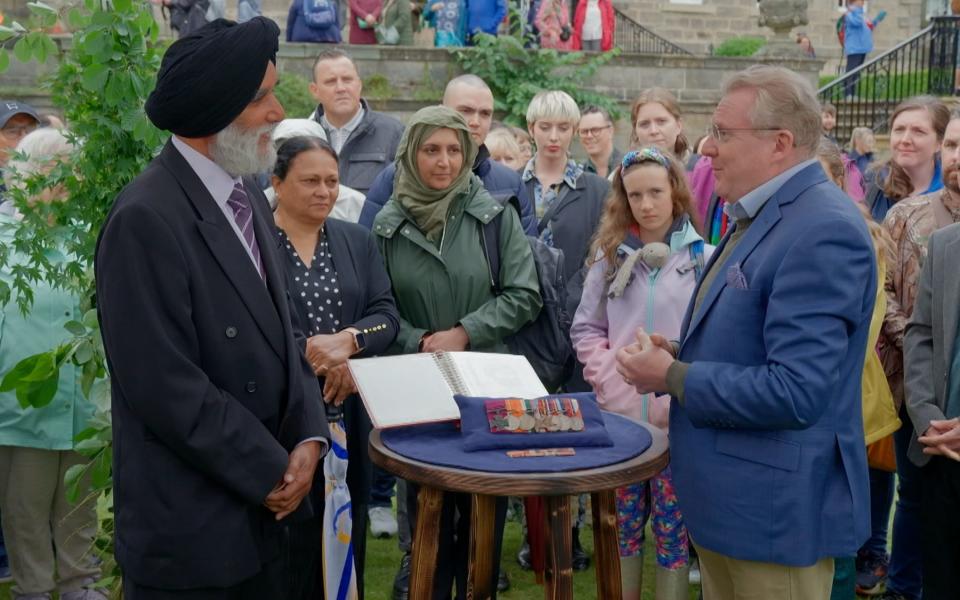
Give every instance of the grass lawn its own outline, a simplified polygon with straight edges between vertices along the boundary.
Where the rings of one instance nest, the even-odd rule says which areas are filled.
[[[368,539],[366,571],[366,600],[390,600],[393,580],[400,558],[396,538],[376,539]],[[534,600],[543,597],[543,588],[535,583],[533,572],[522,571],[514,560],[521,543],[521,528],[518,522],[508,521],[505,532],[504,553],[501,564],[508,572],[512,583],[511,589],[505,593],[498,594],[498,598],[505,600]],[[574,598],[586,600],[596,598],[595,574],[592,563],[587,571],[574,574]],[[654,566],[654,551],[649,530],[644,565],[644,589],[643,600],[653,600]],[[588,554],[593,556],[592,531],[589,526],[581,534],[581,540]],[[2,584],[0,588],[0,600],[10,600],[9,584]],[[691,586],[690,599],[697,600],[699,586]]]
[[[400,555],[395,538],[381,540],[370,538],[367,545],[366,584],[365,599],[370,600],[390,600],[393,578],[399,563]],[[536,584],[533,573],[520,570],[515,558],[521,544],[521,528],[518,522],[508,520],[504,540],[504,549],[501,566],[507,570],[512,584],[510,590],[497,596],[500,600],[534,600],[543,597],[543,588]],[[579,600],[596,599],[595,572],[591,561],[591,569],[574,574],[574,597]],[[654,552],[651,535],[648,529],[644,566],[644,589],[643,600],[653,600],[654,568]],[[589,526],[581,533],[581,542],[589,555],[593,557],[593,544],[592,531]],[[699,586],[691,586],[690,599],[695,600],[699,593]]]

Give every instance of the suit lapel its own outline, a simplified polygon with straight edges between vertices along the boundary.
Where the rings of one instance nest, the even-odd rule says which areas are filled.
[[[336,219],[327,219],[325,225],[328,248],[328,258],[332,271],[336,274],[342,299],[349,289],[354,288],[359,290],[359,286],[347,285],[347,277],[354,278],[356,274],[350,266],[361,263],[351,259],[350,247],[347,242],[345,234],[341,229]],[[346,302],[340,305],[330,307],[333,313],[342,326],[353,319],[344,319],[344,313]]]
[[[692,316],[696,302],[695,300],[703,283],[704,278],[702,275],[697,281],[683,320],[680,338],[681,342],[686,339],[691,323]],[[729,229],[722,239],[720,243],[715,249],[710,258],[706,263],[703,270],[703,274],[710,272],[716,262],[727,244],[733,231]]]
[[[711,267],[723,270],[716,273],[702,301],[698,311],[693,316],[687,335],[691,335],[696,329],[719,296],[722,290],[727,284],[725,271],[729,268],[738,264],[742,265],[771,229],[781,218],[779,204],[774,196],[764,206],[738,244],[726,258],[724,264],[716,264],[711,259]],[[722,249],[722,245],[714,254],[718,257]],[[729,244],[729,234],[725,240],[725,244]]]
[[[749,256],[781,218],[780,207],[793,202],[807,189],[815,185],[826,181],[826,177],[820,165],[815,163],[804,168],[790,178],[764,205],[737,246],[731,252],[723,264],[715,264],[728,242],[733,232],[728,232],[720,246],[716,249],[704,272],[716,268],[725,270],[715,274],[697,312],[693,315],[692,310],[700,285],[699,282],[684,321],[690,325],[682,330],[681,343],[689,338],[702,321],[726,285],[726,269],[739,263],[741,266]]]
[[[264,282],[260,277],[241,241],[227,221],[225,215],[196,174],[179,152],[169,142],[161,154],[161,159],[174,176],[201,218],[197,223],[198,230],[211,252],[253,317],[259,328],[281,360],[285,360],[283,331],[278,311]],[[261,224],[256,224],[256,233],[263,257],[267,238],[263,233]],[[250,200],[256,216],[259,201]],[[269,273],[277,268],[269,269],[264,259],[264,268]],[[275,256],[276,252],[266,252],[271,256]]]
[[[933,265],[943,270],[939,273],[934,273],[934,282],[943,281],[943,292],[942,296],[944,348],[947,372],[953,357],[953,346],[957,340],[958,321],[960,310],[960,275],[955,268],[947,268],[947,265],[956,265],[960,255],[960,226],[954,228],[951,232],[955,234],[942,248],[942,256]]]

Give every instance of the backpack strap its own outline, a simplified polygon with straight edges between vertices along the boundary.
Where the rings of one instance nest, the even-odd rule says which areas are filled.
[[[504,211],[502,211],[481,227],[481,245],[488,264],[491,281],[491,287],[495,295],[499,296],[502,292],[500,284],[500,224]],[[516,195],[511,195],[500,201],[503,206],[512,206],[520,214],[519,200]]]
[[[540,219],[538,225],[538,234],[544,232],[553,216],[570,190],[570,187],[566,185],[562,185],[560,191],[557,195],[553,203]]]

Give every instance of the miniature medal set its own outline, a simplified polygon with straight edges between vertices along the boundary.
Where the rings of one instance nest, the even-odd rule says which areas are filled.
[[[580,432],[584,430],[584,420],[577,400],[572,398],[543,398],[530,400],[513,398],[512,399],[492,400],[485,402],[486,415],[491,433],[510,433],[529,434],[557,432]]]

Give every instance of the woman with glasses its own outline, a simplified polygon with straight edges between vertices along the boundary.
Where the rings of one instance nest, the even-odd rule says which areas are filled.
[[[613,142],[614,132],[614,124],[609,112],[602,108],[594,105],[589,105],[582,110],[578,130],[581,145],[585,151],[588,158],[584,165],[585,171],[606,178],[610,176],[622,157],[622,153],[616,149]]]

